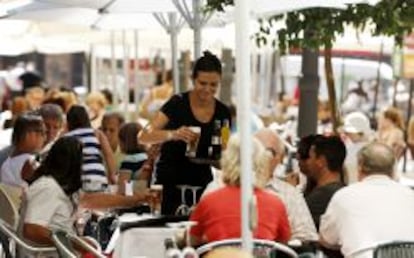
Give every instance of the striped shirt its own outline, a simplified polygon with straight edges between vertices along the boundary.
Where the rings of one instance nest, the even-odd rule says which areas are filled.
[[[103,163],[102,152],[101,146],[96,136],[93,128],[81,128],[70,131],[64,135],[66,136],[73,136],[79,139],[83,144],[83,153],[82,176],[82,185],[83,191],[88,192],[97,192],[106,190],[108,183],[107,177],[106,176],[105,167]]]
[[[139,171],[144,163],[148,158],[147,154],[143,152],[141,153],[126,154],[123,161],[121,162],[120,169],[121,170],[131,171],[131,177],[132,179],[136,179],[139,175],[140,171]]]

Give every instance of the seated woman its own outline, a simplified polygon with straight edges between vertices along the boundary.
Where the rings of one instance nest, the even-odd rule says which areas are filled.
[[[24,181],[32,176],[35,166],[35,156],[41,149],[44,143],[45,137],[45,126],[41,116],[39,116],[33,113],[26,113],[18,116],[13,127],[12,140],[13,150],[8,158],[3,163],[0,170],[0,182],[9,185],[22,187],[26,187],[26,182]]]
[[[82,183],[81,177],[82,155],[82,143],[75,137],[66,136],[59,139],[55,142],[46,158],[36,171],[28,190],[27,195],[27,206],[24,214],[23,237],[39,245],[53,245],[50,235],[52,229],[57,229],[64,230],[75,235],[74,221],[78,206],[94,209],[99,209],[121,207],[129,207],[138,205],[146,197],[143,195],[125,196],[100,193],[81,193]]]
[[[209,242],[232,238],[241,238],[241,202],[240,193],[241,170],[240,141],[239,137],[236,135],[231,137],[227,148],[223,153],[221,161],[223,182],[227,185],[220,189],[210,193],[203,197],[190,217],[190,221],[196,221],[197,225],[193,226],[190,232],[192,244],[198,245]],[[257,139],[253,139],[253,151],[254,193],[257,205],[257,225],[253,233],[254,238],[272,240],[280,242],[287,242],[290,237],[290,229],[285,208],[281,200],[273,194],[266,192],[264,189],[268,176],[270,156]]]
[[[101,192],[106,191],[108,184],[113,184],[117,181],[115,180],[116,166],[114,156],[107,138],[104,133],[99,130],[95,130],[91,126],[86,109],[82,106],[78,105],[73,105],[67,114],[67,127],[68,131],[64,136],[75,136],[84,144],[83,153],[82,176],[82,190],[86,192]]]

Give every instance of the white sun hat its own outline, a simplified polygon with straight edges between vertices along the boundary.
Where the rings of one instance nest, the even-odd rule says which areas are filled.
[[[347,133],[362,133],[366,136],[373,132],[372,131],[370,126],[370,122],[367,116],[364,114],[360,112],[353,112],[351,113],[350,113],[345,117],[344,122],[343,131]]]

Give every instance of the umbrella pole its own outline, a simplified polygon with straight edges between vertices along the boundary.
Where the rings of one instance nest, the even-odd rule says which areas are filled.
[[[90,92],[92,92],[96,91],[96,78],[97,80],[96,72],[97,74],[96,67],[97,69],[96,64],[95,48],[92,44],[91,49],[90,59],[91,69],[91,79]]]
[[[134,41],[135,53],[134,72],[134,95],[135,107],[136,113],[135,111],[136,117],[135,115],[134,119],[135,121],[137,117],[138,119],[139,103],[139,57],[139,48],[138,50],[139,44],[139,37],[138,30],[135,30],[134,33]]]
[[[251,93],[250,89],[251,79],[250,61],[249,22],[250,18],[249,13],[249,1],[243,0],[236,0],[235,5],[236,46],[235,50],[236,54],[236,82],[238,89],[237,121],[240,127],[241,153],[241,212],[242,218],[241,222],[242,236],[242,248],[249,252],[252,252],[253,240],[252,231],[256,223],[254,220],[255,205],[253,196],[252,177],[252,156],[251,117]]]
[[[129,73],[128,56],[129,58],[128,47],[126,41],[126,32],[124,29],[122,32],[122,40],[124,52],[123,64],[124,72],[124,77],[125,81],[124,86],[124,101],[123,99],[124,107],[124,112],[126,120],[129,121],[128,105],[129,103]]]
[[[201,11],[200,0],[194,0],[192,1],[193,5],[193,15],[194,13],[193,20],[193,24],[194,42],[194,60],[197,60],[201,55]]]
[[[173,81],[174,89],[175,93],[179,93],[180,89],[179,85],[179,81],[178,58],[178,45],[177,36],[179,28],[178,29],[177,18],[177,14],[175,13],[171,13],[169,14],[170,22],[170,29],[171,27],[170,36],[171,40],[172,60]]]
[[[408,103],[407,118],[406,123],[405,138],[405,142],[408,143],[408,132],[409,124],[412,113],[412,106],[414,90],[414,79],[411,79],[410,82],[410,89]],[[407,152],[410,150],[407,147],[404,153],[403,168],[403,172],[406,173],[407,161]]]
[[[111,61],[111,72],[112,84],[113,100],[113,104],[114,108],[118,108],[118,102],[117,83],[117,66],[115,54],[115,31],[111,31],[110,34],[111,39],[110,40]]]

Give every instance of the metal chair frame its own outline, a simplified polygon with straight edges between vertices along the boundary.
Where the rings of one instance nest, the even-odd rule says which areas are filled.
[[[95,248],[90,244],[80,237],[76,235],[67,232],[63,230],[57,230],[52,233],[52,238],[57,248],[59,253],[65,258],[71,258],[76,257],[75,252],[70,244],[69,246],[68,243],[75,243],[85,250],[86,250],[98,258],[105,258],[107,257],[100,253],[102,252],[101,248],[98,242],[94,238],[88,237],[83,237],[86,239],[98,248]]]
[[[9,225],[14,229],[17,229],[18,224],[19,220],[19,216],[18,209],[13,202],[11,198],[7,192],[3,187],[4,186],[0,185],[0,200],[5,202],[6,203],[0,202],[3,216],[2,214],[0,217],[3,221]]]
[[[19,237],[13,229],[7,223],[0,219],[0,232],[10,239],[11,240],[18,246],[30,252],[31,253],[35,253],[37,257],[38,256],[44,253],[47,253],[56,252],[56,248],[52,247],[36,247],[31,245],[27,243]]]
[[[238,238],[233,238],[235,239],[228,239],[217,241],[212,242],[204,245],[198,248],[197,249],[196,251],[199,256],[201,256],[216,248],[227,246],[240,246],[242,241],[242,240]],[[257,239],[253,239],[254,246],[265,246],[270,248],[274,250],[280,251],[288,255],[293,258],[298,258],[298,256],[296,252],[289,247],[283,244],[269,240]]]
[[[394,241],[396,242],[384,243],[386,244],[381,244],[374,248],[373,258],[414,258],[414,242],[398,241]]]
[[[51,237],[54,244],[56,248],[60,258],[77,258],[76,254],[71,245],[69,239],[64,231],[59,231],[57,230],[52,232]]]

